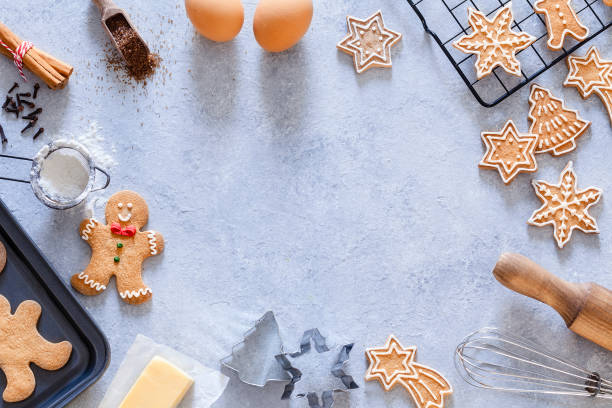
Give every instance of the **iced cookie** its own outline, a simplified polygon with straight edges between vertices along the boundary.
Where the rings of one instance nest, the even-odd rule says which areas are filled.
[[[577,88],[584,100],[594,93],[600,97],[607,110],[612,125],[612,60],[608,60],[602,59],[597,48],[592,46],[584,57],[579,57],[572,55],[567,58],[567,63],[569,70],[568,76],[563,84],[568,87],[572,86]]]
[[[538,139],[535,152],[540,153],[548,152],[555,156],[563,155],[572,151],[576,148],[576,139],[586,132],[591,123],[579,117],[578,112],[567,108],[562,100],[553,96],[550,90],[533,83],[529,99],[530,107],[528,119],[531,121],[530,133],[537,135]]]
[[[6,259],[7,261],[6,254],[6,249],[2,243],[0,241],[0,274],[4,269],[4,268],[6,265]]]
[[[445,404],[445,396],[453,392],[451,385],[439,372],[415,362],[417,347],[404,348],[395,336],[391,335],[384,347],[367,349],[366,354],[369,364],[365,377],[366,381],[378,380],[386,391],[391,390],[394,386],[399,384],[409,392],[418,408],[443,408]]]
[[[26,300],[20,304],[14,314],[11,314],[11,307],[7,299],[0,295],[0,368],[6,376],[7,386],[3,393],[3,399],[7,402],[17,402],[28,398],[33,392],[35,388],[35,378],[30,366],[31,362],[44,370],[58,370],[68,362],[72,351],[72,345],[67,341],[52,343],[43,338],[39,333],[36,326],[41,313],[41,307],[36,301]]]
[[[548,39],[547,44],[550,49],[555,50],[561,50],[565,39],[566,35],[570,35],[578,41],[582,41],[588,37],[589,29],[580,22],[576,13],[571,4],[571,0],[537,0],[534,5],[534,9],[536,13],[545,15],[548,34]]]
[[[536,193],[543,203],[542,207],[535,211],[528,221],[529,225],[542,226],[552,224],[554,228],[554,238],[561,249],[570,239],[574,229],[578,229],[586,233],[600,233],[595,220],[588,212],[588,208],[598,202],[602,194],[602,190],[591,186],[585,190],[577,190],[577,178],[570,161],[562,173],[558,184],[552,184],[542,181],[534,181],[533,185]]]
[[[476,54],[478,57],[475,64],[477,78],[480,79],[492,72],[495,67],[500,66],[507,72],[516,76],[521,76],[520,62],[516,58],[516,53],[530,46],[537,39],[526,32],[516,32],[511,29],[513,18],[511,3],[504,7],[490,20],[481,12],[470,7],[468,21],[474,33],[462,37],[452,45],[467,54]]]
[[[505,125],[503,129],[499,132],[482,132],[481,137],[487,149],[486,153],[479,164],[481,168],[497,169],[505,184],[509,184],[520,172],[533,172],[537,171],[537,165],[534,154],[537,140],[537,136],[532,134],[523,134],[519,133],[514,122],[510,120]]]
[[[148,222],[148,206],[142,197],[133,191],[122,191],[113,195],[109,200],[106,206],[105,215],[108,225],[101,224],[93,218],[82,221],[79,230],[81,237],[92,247],[92,255],[90,263],[84,271],[72,276],[71,283],[76,290],[85,295],[96,295],[106,289],[111,276],[115,275],[118,293],[126,303],[137,304],[145,302],[151,298],[152,290],[142,282],[142,263],[147,258],[159,254],[164,248],[164,239],[160,233],[153,231],[139,231]]]
[[[385,27],[381,11],[375,12],[375,14],[364,20],[349,16],[347,18],[347,24],[349,32],[345,38],[336,45],[338,49],[353,56],[355,69],[357,73],[361,73],[373,67],[392,67],[391,52],[391,47],[397,43],[401,38],[401,34]]]

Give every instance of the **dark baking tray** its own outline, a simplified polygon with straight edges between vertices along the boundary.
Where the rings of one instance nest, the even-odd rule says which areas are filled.
[[[7,252],[7,264],[0,276],[0,293],[10,301],[13,312],[22,301],[30,299],[39,303],[42,308],[42,314],[39,320],[38,329],[45,338],[53,342],[67,340],[72,343],[73,349],[70,359],[64,367],[56,371],[47,371],[31,364],[36,380],[36,387],[33,395],[20,403],[6,403],[0,398],[0,408],[55,408],[64,406],[97,380],[105,371],[110,360],[110,349],[104,334],[80,305],[6,207],[0,199],[0,240],[5,245]],[[6,387],[6,378],[0,369],[0,395]]]

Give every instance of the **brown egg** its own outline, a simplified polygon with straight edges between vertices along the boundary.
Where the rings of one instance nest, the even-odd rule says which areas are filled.
[[[199,33],[210,40],[221,42],[232,40],[240,31],[244,21],[244,11],[243,6],[240,0],[185,0],[186,11],[189,18]]]
[[[296,44],[305,34],[311,22],[313,13],[313,5],[312,0],[260,0],[255,12],[253,27],[255,37],[261,47],[270,52],[279,52],[287,50]]]

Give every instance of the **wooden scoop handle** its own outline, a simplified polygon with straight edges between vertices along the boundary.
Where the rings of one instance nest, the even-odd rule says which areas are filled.
[[[521,255],[513,253],[503,253],[497,263],[493,271],[494,276],[501,284],[514,291],[542,302],[552,307],[562,316],[568,327],[576,320],[588,295],[588,284],[577,284],[568,282],[556,276],[529,259]]]

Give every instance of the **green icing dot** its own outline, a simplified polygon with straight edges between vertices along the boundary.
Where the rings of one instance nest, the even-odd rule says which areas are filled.
[[[121,243],[117,243],[117,248],[122,248],[123,246],[123,244]]]
[[[116,263],[120,261],[120,258],[117,256],[114,257],[114,262],[116,262]]]

